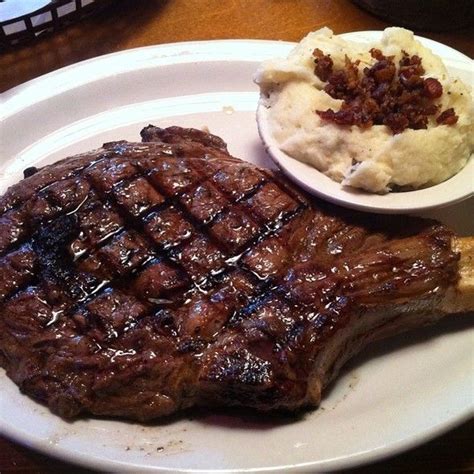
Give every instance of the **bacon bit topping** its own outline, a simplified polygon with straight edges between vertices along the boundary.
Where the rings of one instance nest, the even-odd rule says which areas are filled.
[[[455,113],[454,109],[453,108],[449,108],[444,111],[438,116],[436,120],[438,124],[448,125],[452,125],[458,122],[458,117]]]
[[[326,83],[332,73],[333,69],[333,62],[330,55],[325,55],[320,49],[316,48],[313,52],[313,56],[315,57],[315,68],[314,72],[316,76]]]
[[[342,125],[354,125],[365,128],[375,125],[387,125],[394,135],[400,133],[407,129],[426,129],[428,125],[428,117],[437,115],[440,107],[432,101],[440,98],[443,92],[443,87],[437,79],[420,77],[425,73],[421,58],[416,55],[410,56],[403,50],[397,71],[393,56],[386,56],[378,49],[372,48],[369,53],[377,61],[371,68],[366,67],[360,76],[358,68],[359,60],[352,62],[346,55],[344,68],[335,70],[332,58],[317,48],[313,52],[315,66],[314,73],[321,81],[326,82],[324,89],[331,97],[344,101],[339,112],[329,109],[325,111],[317,110],[316,113],[323,119]],[[450,125],[457,123],[458,117],[452,108],[444,111],[436,119],[437,124]]]
[[[423,92],[426,97],[433,99],[441,97],[441,96],[443,92],[442,86],[437,79],[432,78],[428,78],[424,80],[423,87]]]

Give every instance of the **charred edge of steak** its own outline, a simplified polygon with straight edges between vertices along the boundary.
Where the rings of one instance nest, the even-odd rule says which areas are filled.
[[[33,166],[34,167],[29,167],[25,169],[24,170],[23,172],[24,178],[27,178],[32,176],[38,172],[38,168]]]
[[[160,128],[152,125],[148,125],[140,133],[143,142],[160,142],[172,144],[179,144],[183,142],[188,142],[193,143],[198,142],[206,147],[218,149],[227,153],[227,144],[218,136],[196,129],[184,129],[180,127],[174,126],[166,128]]]

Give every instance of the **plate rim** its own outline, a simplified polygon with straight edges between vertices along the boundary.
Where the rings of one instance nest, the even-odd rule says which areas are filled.
[[[232,472],[267,472],[284,469],[296,471],[301,469],[324,468],[326,471],[358,466],[394,455],[421,444],[442,434],[467,420],[473,416],[472,409],[459,413],[427,430],[408,436],[397,442],[374,449],[368,452],[363,452],[332,460],[320,461],[283,466],[250,469],[232,470]],[[190,61],[197,60],[193,55],[193,47],[220,44],[226,45],[259,44],[270,47],[279,46],[291,47],[297,43],[284,41],[245,39],[226,39],[222,40],[213,40],[170,43],[159,45],[154,45],[131,49],[96,57],[67,66],[38,77],[17,86],[3,93],[2,96],[8,99],[28,89],[39,87],[51,78],[70,73],[85,65],[96,65],[108,58],[113,57],[118,58],[144,50],[153,51],[168,48],[186,52],[186,58]],[[98,458],[86,460],[82,458],[80,454],[58,445],[52,445],[34,437],[27,439],[21,436],[20,430],[10,429],[1,424],[0,429],[1,434],[23,445],[65,461],[88,467],[93,467],[103,469],[112,467],[123,470],[135,467],[142,471],[151,472],[168,472],[177,470],[164,467],[135,465],[117,460],[113,462]],[[193,469],[184,469],[179,472],[204,472],[208,471]],[[230,469],[213,470],[213,472],[230,472]],[[52,96],[56,95],[62,92],[54,92]]]
[[[167,64],[198,62],[208,59],[231,62],[240,59],[244,61],[255,62],[259,60],[252,49],[253,57],[249,55],[250,47],[258,46],[258,53],[273,49],[278,45],[279,47],[290,48],[297,43],[287,41],[256,39],[220,39],[218,40],[203,40],[174,42],[137,47],[97,56],[74,63],[54,70],[24,82],[0,93],[0,97],[4,105],[3,110],[0,110],[0,121],[7,118],[30,106],[84,84],[91,83],[120,74],[136,70],[135,65],[152,67]],[[35,95],[36,89],[42,89],[44,83],[65,77],[69,79],[72,72],[77,73],[77,77],[83,77],[99,63],[108,62],[114,68],[95,70],[96,75],[87,77],[86,81],[67,81],[58,89],[51,88],[47,94]],[[19,96],[24,101],[11,111],[6,110],[11,101],[18,101]],[[242,46],[246,47],[247,53],[242,55]],[[125,55],[130,62],[121,61]],[[154,56],[154,51],[160,54]],[[232,58],[231,53],[237,55]]]
[[[402,453],[410,449],[415,448],[440,436],[468,421],[474,417],[474,408],[439,424],[433,429],[426,433],[422,432],[417,433],[391,444],[376,448],[367,452],[362,452],[347,456],[329,460],[276,466],[272,467],[233,469],[181,469],[156,466],[151,465],[145,466],[128,462],[123,462],[119,460],[109,461],[94,455],[86,459],[82,454],[57,445],[39,440],[22,438],[19,430],[6,430],[0,423],[0,435],[14,441],[23,446],[65,462],[88,468],[107,470],[113,467],[116,472],[130,472],[131,467],[136,472],[143,472],[147,473],[158,472],[199,473],[245,473],[260,472],[264,473],[280,471],[291,472],[316,472],[320,469],[325,469],[318,472],[333,472],[345,469],[359,467],[383,460]]]

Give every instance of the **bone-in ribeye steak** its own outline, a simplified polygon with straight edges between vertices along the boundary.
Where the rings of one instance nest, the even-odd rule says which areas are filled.
[[[322,390],[347,359],[372,340],[435,320],[445,314],[441,303],[458,280],[458,254],[451,249],[452,232],[437,222],[401,217],[369,215],[343,210],[300,193],[284,177],[229,156],[223,140],[198,130],[148,127],[142,131],[143,143],[113,142],[100,149],[64,160],[39,170],[26,170],[30,176],[9,189],[0,200],[0,362],[23,392],[47,404],[55,413],[68,418],[87,413],[148,420],[194,405],[235,405],[267,410],[318,405]]]

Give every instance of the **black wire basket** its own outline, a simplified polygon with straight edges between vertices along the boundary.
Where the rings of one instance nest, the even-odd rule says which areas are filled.
[[[67,25],[77,21],[94,12],[110,4],[113,0],[51,0],[48,4],[40,8],[17,17],[0,22],[0,49],[6,49],[11,48],[26,42],[34,40],[45,34],[53,32]],[[0,0],[0,4],[9,1],[19,1],[17,0]]]

